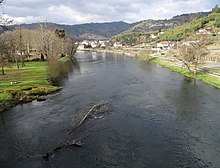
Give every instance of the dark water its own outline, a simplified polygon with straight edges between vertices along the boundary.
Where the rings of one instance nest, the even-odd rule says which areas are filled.
[[[86,53],[77,53],[76,56],[80,64],[80,69],[74,71],[66,81],[63,90],[57,94],[48,96],[45,102],[34,102],[18,106],[0,116],[0,168],[46,168],[50,167],[59,168],[133,168],[171,168],[176,167],[183,168],[220,167],[220,91],[201,82],[197,81],[196,85],[184,79],[182,75],[175,73],[156,65],[152,63],[142,63],[138,62],[134,59],[110,54]],[[108,103],[108,111],[102,115],[102,118],[91,118],[85,122],[82,126],[69,136],[68,131],[93,105],[100,103]],[[49,150],[60,143],[77,138],[81,138],[84,144],[81,148],[72,147],[62,149],[46,161],[36,155]]]

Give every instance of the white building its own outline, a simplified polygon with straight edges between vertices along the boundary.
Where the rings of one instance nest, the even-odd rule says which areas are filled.
[[[208,29],[199,29],[197,33],[195,34],[211,34],[211,29],[207,28]]]
[[[77,48],[79,50],[84,50],[85,49],[85,45],[84,44],[80,44]]]
[[[194,44],[200,42],[198,40],[196,41],[186,41],[182,43],[182,45],[186,45],[189,46],[190,44]]]
[[[118,48],[122,47],[123,45],[121,43],[117,42],[116,41],[113,45],[113,47]]]
[[[154,34],[150,34],[150,38],[153,39],[154,39],[158,36]]]
[[[99,46],[98,42],[94,41],[91,42],[91,47],[94,48],[100,47]]]
[[[174,45],[174,42],[166,41],[162,41],[158,43],[157,44],[157,48],[165,49],[169,49],[173,47],[174,47],[175,43]]]

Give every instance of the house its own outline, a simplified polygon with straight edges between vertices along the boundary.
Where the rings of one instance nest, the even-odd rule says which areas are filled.
[[[106,40],[102,40],[102,42],[100,39],[99,44],[99,46],[102,48],[110,47],[111,45],[110,41]]]
[[[153,39],[157,37],[158,36],[154,34],[150,34],[150,38]]]
[[[211,28],[206,28],[202,29],[199,29],[197,33],[195,34],[211,34],[212,32],[211,33]]]
[[[141,47],[148,47],[152,45],[149,43],[143,43],[142,42]]]
[[[94,48],[100,47],[99,46],[98,42],[94,41],[91,42],[91,47]]]
[[[158,35],[159,36],[165,33],[163,32],[159,32]]]
[[[90,42],[86,40],[84,40],[81,44],[85,45],[86,46],[90,45]]]
[[[169,49],[173,47],[174,47],[175,44],[173,42],[167,41],[162,41],[158,43],[157,44],[157,48],[164,49]]]
[[[198,41],[192,41],[194,40],[190,41],[186,41],[181,44],[183,45],[187,45],[188,46],[192,44],[198,43],[200,41],[196,40]]]
[[[100,47],[102,48],[106,48],[106,44],[104,43],[102,43]]]
[[[79,50],[84,50],[85,49],[85,45],[84,44],[80,44],[77,48]]]
[[[117,42],[116,41],[113,45],[113,47],[118,48],[122,47],[123,45],[121,43]]]

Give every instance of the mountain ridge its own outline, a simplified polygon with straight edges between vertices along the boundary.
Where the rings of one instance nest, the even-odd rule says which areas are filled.
[[[117,21],[119,22],[115,22],[95,23],[88,23],[72,25],[59,24],[55,23],[48,22],[36,23],[26,24],[16,25],[12,25],[13,29],[14,28],[18,27],[30,29],[35,29],[39,28],[39,25],[43,23],[44,27],[56,29],[64,29],[67,34],[76,38],[76,39],[80,39],[84,36],[89,34],[92,36],[96,36],[100,38],[101,39],[109,38],[126,30],[130,28],[134,25],[133,23],[131,24],[121,21]]]
[[[150,19],[137,22],[133,23],[127,23],[123,21],[112,22],[96,23],[88,23],[71,25],[65,24],[49,23],[51,22],[37,23],[26,24],[16,25],[12,25],[13,28],[19,26],[22,28],[35,29],[39,28],[39,24],[45,24],[47,28],[59,29],[63,29],[68,35],[72,36],[78,40],[91,39],[108,39],[114,36],[129,32],[143,32],[160,31],[160,30],[180,25],[184,23],[189,21],[190,19],[198,17],[206,16],[211,12],[197,12],[199,13],[194,13],[178,15],[175,16],[170,19],[163,19],[156,20]]]

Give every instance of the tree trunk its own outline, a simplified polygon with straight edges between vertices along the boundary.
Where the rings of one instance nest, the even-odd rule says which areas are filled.
[[[30,43],[28,41],[27,46],[27,51],[29,57],[30,55]]]
[[[196,77],[197,69],[197,63],[195,63],[193,74],[194,79]]]
[[[181,60],[183,63],[187,68],[189,72],[189,73],[193,75],[194,74],[192,70],[190,68],[190,64],[186,63],[185,61]]]
[[[21,55],[22,67],[26,66],[25,65],[23,57],[23,55]]]
[[[4,68],[4,62],[2,60],[1,67],[2,75],[5,75]]]
[[[17,69],[21,68],[19,66],[18,60],[18,57],[15,58]]]
[[[193,76],[195,79],[197,71],[197,70],[199,59],[198,55],[196,58],[194,69],[194,73]]]
[[[3,59],[4,54],[1,53],[0,57],[1,65],[1,74],[4,75],[5,75],[4,68],[4,57]]]

